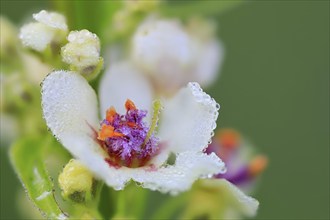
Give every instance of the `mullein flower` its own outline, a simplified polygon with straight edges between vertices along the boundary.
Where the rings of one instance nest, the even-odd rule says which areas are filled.
[[[203,87],[209,85],[214,79],[218,71],[222,58],[223,51],[220,43],[215,38],[210,24],[206,21],[200,22],[206,27],[199,31],[196,25],[189,24],[186,28],[177,20],[156,19],[152,16],[138,27],[132,39],[132,43],[131,56],[134,63],[140,68],[142,72],[148,75],[153,81],[157,88],[163,93],[172,93],[185,84],[190,81],[198,81]],[[197,23],[193,19],[190,23]],[[204,34],[199,34],[201,30]]]
[[[213,139],[213,141],[206,150],[207,153],[216,153],[225,163],[228,171],[224,174],[218,174],[214,177],[220,179],[225,179],[235,185],[244,190],[249,191],[253,189],[253,184],[257,178],[263,172],[267,165],[268,161],[267,157],[263,155],[254,155],[253,148],[246,140],[242,138],[240,134],[236,131],[231,129],[221,129]]]
[[[239,219],[243,217],[251,217],[255,216],[260,202],[244,194],[250,193],[253,188],[256,178],[260,175],[267,165],[267,158],[262,155],[254,155],[253,148],[243,139],[239,133],[231,129],[222,129],[217,133],[212,142],[206,150],[206,153],[215,153],[226,163],[227,173],[214,175],[212,179],[198,181],[194,186],[189,197],[189,201],[182,216],[184,218],[190,218],[203,217],[211,219]],[[197,206],[197,201],[199,201]]]
[[[152,102],[148,89],[140,90],[141,86],[151,87],[145,79],[134,80],[142,75],[133,72],[123,73],[133,77],[114,79],[112,74],[101,79],[100,101],[102,118],[101,123],[98,117],[97,98],[93,90],[82,76],[73,72],[63,71],[55,71],[46,78],[42,85],[42,108],[47,125],[60,142],[83,164],[98,178],[102,179],[110,186],[117,190],[123,189],[128,181],[132,180],[149,189],[175,194],[189,189],[194,181],[201,177],[206,178],[225,171],[223,162],[213,153],[207,155],[204,151],[210,140],[216,124],[219,106],[210,96],[203,92],[197,83],[190,83],[170,99],[164,100],[163,109],[159,101],[154,101],[152,117],[147,117],[148,112],[151,108]],[[176,158],[174,163],[167,162],[171,154]],[[124,74],[121,72],[114,72],[118,76]],[[140,98],[134,100],[135,96]]]
[[[78,31],[71,31],[66,39],[69,41],[61,50],[62,58],[64,62],[70,64],[70,69],[78,72],[88,79],[92,79],[99,73],[103,66],[103,59],[100,55],[100,43],[99,39],[96,34],[91,33],[87,30],[82,30]]]
[[[44,51],[48,46],[53,47],[61,43],[65,38],[67,34],[68,29],[65,18],[63,15],[53,12],[48,12],[43,10],[38,13],[33,15],[33,18],[37,21],[25,25],[21,28],[19,36],[24,46],[29,47],[37,51]]]

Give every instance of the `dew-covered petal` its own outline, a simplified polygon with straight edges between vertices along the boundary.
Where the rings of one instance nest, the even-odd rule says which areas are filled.
[[[223,162],[214,154],[207,155],[199,152],[185,152],[177,155],[176,160],[174,165],[170,165],[153,170],[152,168],[148,169],[141,169],[131,170],[133,180],[142,184],[143,187],[153,190],[158,190],[164,193],[168,192],[174,195],[180,192],[184,191],[189,190],[193,183],[195,181],[199,178],[204,177],[209,177],[217,173],[225,171],[225,166]]]
[[[219,106],[214,99],[204,92],[203,92],[198,83],[189,83],[186,87],[182,89],[171,99],[164,102],[164,107],[161,121],[159,129],[159,136],[167,145],[172,152],[193,151],[201,151],[206,148],[213,135],[213,131],[216,127],[216,122],[218,115]]]
[[[96,95],[94,91],[83,77],[73,72],[59,70],[61,71],[55,71],[46,77],[42,84],[42,105],[44,117],[48,126],[52,132],[72,154],[76,154],[73,149],[82,146],[77,146],[76,142],[70,138],[70,142],[66,138],[70,136],[75,136],[78,138],[85,136],[90,136],[94,135],[94,130],[98,129],[99,124]]]
[[[194,181],[201,177],[211,176],[224,170],[224,164],[215,154],[208,155],[201,153],[188,152],[182,153],[177,156],[175,164],[159,168],[153,166],[149,167],[132,168],[124,167],[116,168],[112,167],[106,163],[102,155],[98,150],[97,145],[93,150],[93,144],[92,139],[88,140],[79,139],[77,143],[80,147],[80,161],[87,166],[98,178],[103,179],[108,186],[112,187],[116,190],[122,190],[130,179],[131,180],[135,181],[145,188],[156,190],[166,193],[176,194],[183,191],[189,190]]]
[[[123,187],[129,177],[118,173],[114,172],[115,168],[111,168],[105,161],[105,155],[102,149],[96,140],[95,133],[99,125],[97,106],[97,101],[95,93],[84,78],[77,73],[65,71],[56,71],[47,76],[42,85],[42,106],[45,120],[52,133],[57,137],[67,150],[98,177],[104,179],[111,187]]]
[[[67,28],[66,20],[64,16],[58,13],[54,12],[49,12],[45,10],[43,10],[38,13],[34,14],[33,13],[33,18],[37,21],[50,27],[63,30],[66,31],[68,27]]]
[[[106,72],[100,82],[100,87],[99,92],[101,112],[103,118],[107,109],[112,106],[115,107],[118,112],[122,114],[126,112],[124,104],[127,99],[132,100],[139,109],[151,111],[152,97],[153,92],[150,84],[143,74],[138,71],[133,65],[128,62],[118,62],[111,65],[111,66]]]
[[[106,155],[102,150],[98,143],[96,143],[94,139],[89,136],[83,136],[71,135],[67,137],[68,142],[75,143],[73,150],[75,152],[74,156],[83,164],[94,174],[96,178],[105,181],[106,184],[116,190],[122,190],[125,186],[127,182],[131,179],[130,172],[123,172],[123,170],[130,170],[131,168],[122,167],[118,169],[111,166],[105,161]]]

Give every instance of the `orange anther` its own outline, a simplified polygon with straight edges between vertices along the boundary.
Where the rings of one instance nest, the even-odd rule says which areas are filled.
[[[107,138],[112,137],[120,137],[124,136],[124,134],[117,132],[114,131],[114,127],[113,127],[109,125],[103,124],[98,134],[98,139],[103,141]]]
[[[125,103],[125,107],[127,111],[131,110],[135,110],[136,108],[135,104],[133,103],[134,102],[129,99],[127,99]]]
[[[127,122],[126,124],[130,127],[137,127],[137,124],[133,122]]]
[[[218,139],[222,147],[229,149],[234,149],[238,147],[240,143],[240,134],[234,130],[232,129],[225,129],[221,130],[218,136]]]
[[[110,107],[106,112],[106,120],[110,122],[111,123],[114,119],[114,117],[117,113],[114,107]]]
[[[264,171],[267,166],[268,162],[268,158],[266,156],[260,155],[258,156],[257,156],[250,162],[249,167],[249,171],[250,175],[255,176],[259,175],[260,174]]]

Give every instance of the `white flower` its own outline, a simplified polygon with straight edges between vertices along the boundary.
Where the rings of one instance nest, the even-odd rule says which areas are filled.
[[[71,31],[67,38],[69,43],[64,46],[61,51],[62,55],[63,61],[71,65],[72,70],[77,71],[87,76],[95,72],[96,68],[100,69],[103,65],[103,60],[100,56],[100,43],[99,39],[96,34],[91,33],[87,30],[82,30],[80,31]]]
[[[125,161],[120,161],[115,166],[111,163],[119,158],[118,154],[114,158],[102,148],[114,143],[103,142],[102,147],[100,143],[101,137],[105,120],[113,120],[113,109],[109,109],[110,105],[117,109],[124,104],[126,99],[132,99],[140,109],[150,110],[152,104],[151,87],[142,74],[136,74],[126,62],[112,67],[101,81],[100,97],[101,111],[103,116],[102,127],[97,141],[95,133],[100,128],[98,115],[97,98],[93,90],[82,76],[73,72],[61,71],[56,71],[50,74],[44,81],[42,87],[42,103],[45,121],[52,132],[67,149],[99,178],[104,180],[106,184],[117,190],[123,189],[126,183],[131,180],[140,183],[143,187],[173,194],[189,189],[194,181],[201,177],[208,177],[225,171],[223,162],[214,154],[206,155],[203,151],[210,140],[216,124],[219,106],[211,97],[202,91],[197,83],[190,83],[173,97],[164,101],[163,110],[160,117],[158,134],[148,134],[142,145],[137,147],[156,146],[155,141],[159,138],[157,153],[153,154],[146,163],[134,160],[133,162],[141,165],[135,166],[126,165]],[[140,150],[114,146],[122,150],[117,152],[131,156],[130,151],[134,152]],[[126,118],[131,112],[130,108],[136,110],[132,102],[126,102]],[[112,128],[112,135],[118,137],[130,135],[124,132],[120,133]],[[173,165],[167,164],[167,160],[172,152],[176,157]],[[137,126],[126,123],[133,127],[144,127],[145,122],[137,122]],[[153,118],[151,127],[157,123]],[[128,140],[128,146],[133,145]],[[137,111],[143,115],[144,111]],[[122,152],[126,150],[130,152]]]
[[[48,12],[43,10],[38,13],[32,15],[36,22],[30,23],[25,25],[21,28],[19,36],[24,46],[26,46],[38,51],[42,51],[46,49],[47,46],[54,42],[54,43],[61,42],[65,37],[67,33],[68,29],[64,16],[60,14],[53,12]]]
[[[218,71],[222,58],[223,51],[220,43],[210,33],[196,34],[196,30],[192,31],[184,27],[178,20],[159,20],[150,18],[139,26],[132,39],[132,47],[131,56],[136,65],[140,67],[142,71],[150,75],[155,82],[157,87],[166,92],[174,91],[190,81],[197,81],[203,86],[209,85],[214,79]],[[204,32],[210,32],[207,28]],[[207,38],[200,36],[208,36]]]

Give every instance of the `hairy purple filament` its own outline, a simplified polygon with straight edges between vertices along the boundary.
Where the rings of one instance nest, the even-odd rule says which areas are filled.
[[[120,115],[111,107],[107,112],[107,117],[101,123],[101,127],[98,138],[102,143],[104,149],[108,154],[109,158],[106,159],[109,165],[117,167],[123,166],[130,167],[140,167],[146,165],[158,152],[158,139],[152,134],[149,138],[148,135],[149,128],[143,121],[147,114],[147,111],[137,109],[132,101],[127,100],[125,104],[127,111],[125,115]]]

